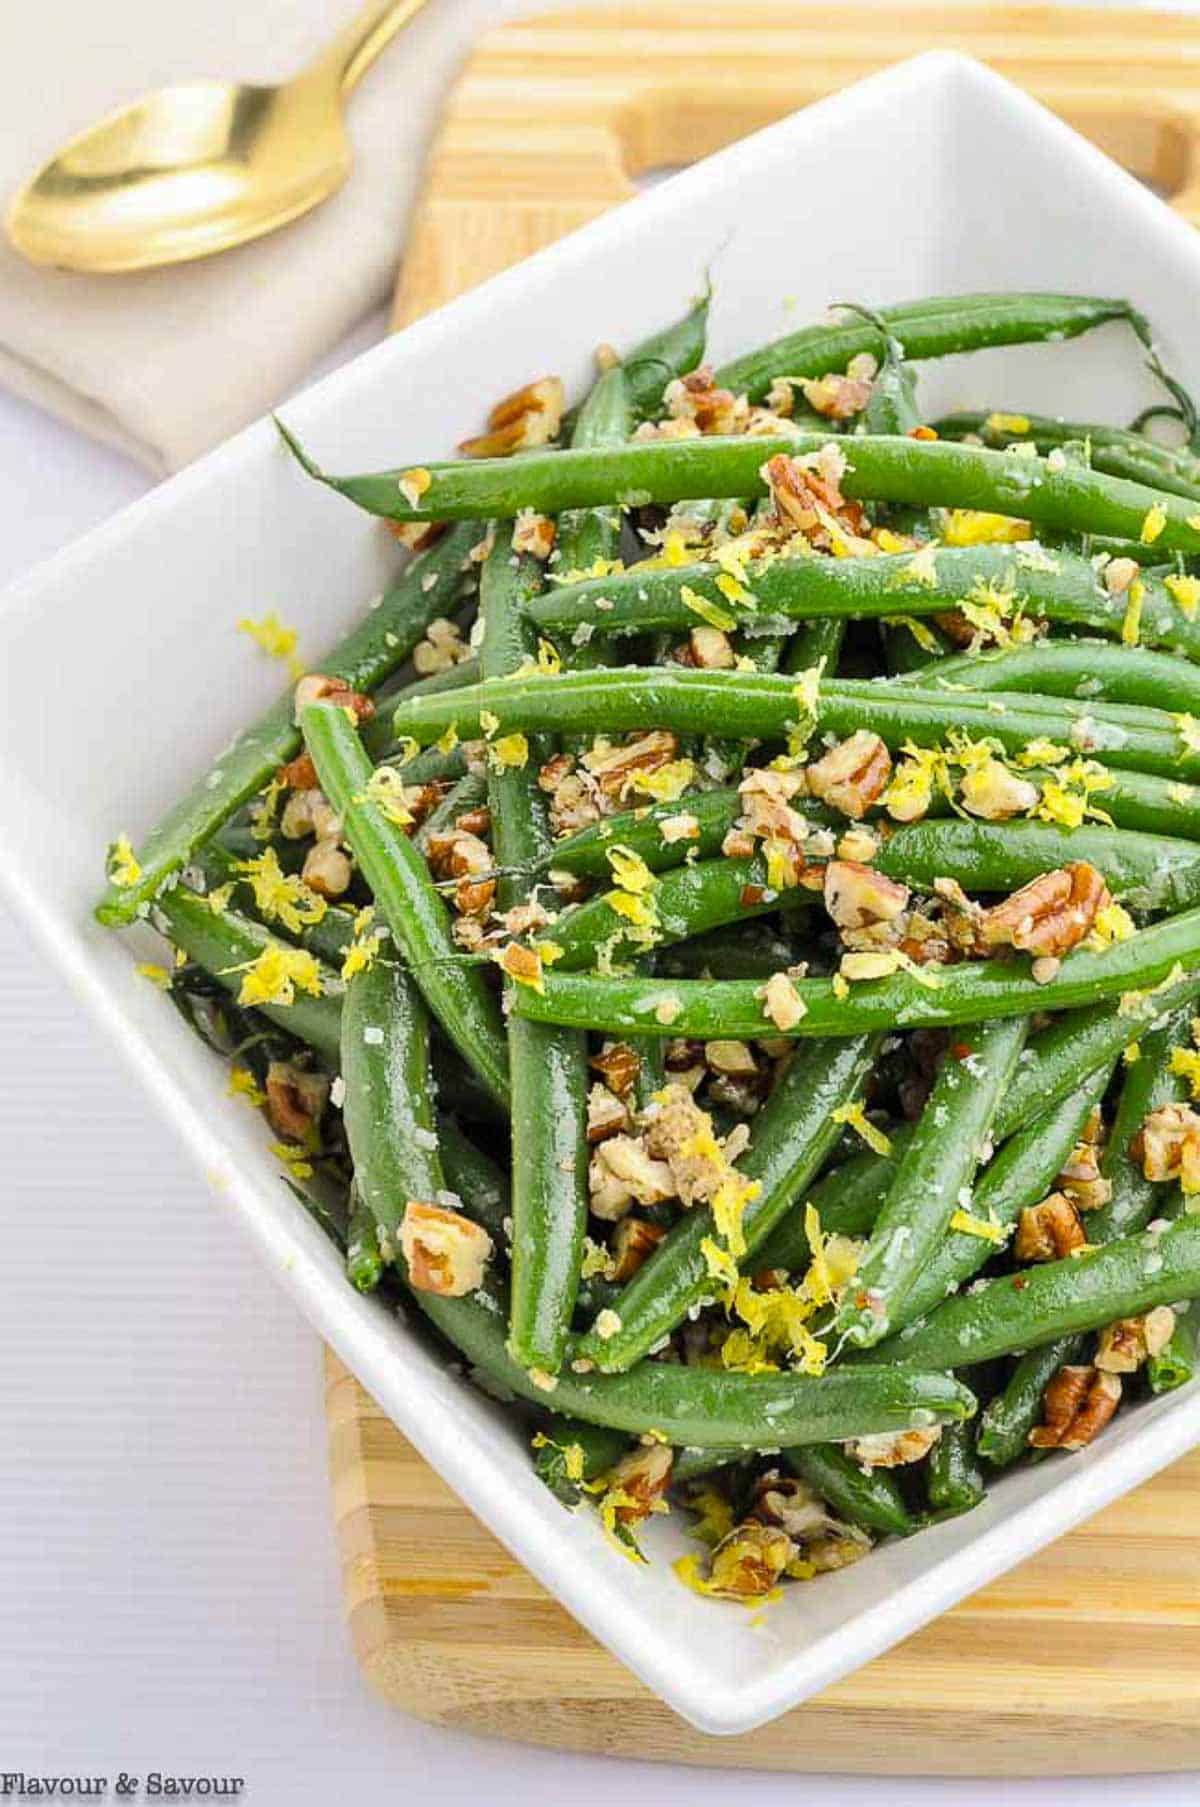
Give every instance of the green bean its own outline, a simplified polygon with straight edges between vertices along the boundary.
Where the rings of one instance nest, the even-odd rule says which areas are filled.
[[[781,1460],[788,1470],[818,1493],[841,1519],[867,1530],[887,1535],[908,1536],[918,1528],[907,1508],[896,1478],[885,1470],[876,1468],[865,1472],[838,1447],[815,1445],[781,1451]]]
[[[844,1292],[835,1322],[837,1332],[855,1347],[868,1347],[882,1341],[892,1329],[905,1297],[947,1233],[950,1220],[968,1192],[999,1101],[1011,1077],[1026,1037],[1027,1022],[1018,1017],[984,1025],[954,1046],[944,1062],[914,1134],[902,1158],[855,1275]]]
[[[806,1201],[814,1207],[824,1234],[857,1237],[869,1234],[891,1186],[901,1154],[911,1138],[912,1126],[904,1123],[888,1132],[892,1150],[886,1154],[868,1151],[847,1158],[831,1169],[806,1195]],[[798,1201],[760,1246],[755,1259],[759,1271],[782,1270],[791,1273],[802,1272],[809,1264],[812,1253],[804,1210]]]
[[[757,856],[748,860],[719,859],[678,867],[662,875],[644,900],[656,911],[653,929],[639,928],[616,912],[615,906],[630,894],[616,889],[602,893],[560,915],[553,924],[552,941],[564,951],[554,964],[562,971],[632,959],[645,948],[647,936],[652,935],[654,946],[665,946],[734,921],[744,921],[779,909],[781,893],[768,887],[767,861]]]
[[[906,361],[905,347],[894,334],[883,316],[854,304],[846,304],[847,308],[876,329],[881,346],[879,366],[872,383],[866,407],[854,423],[855,430],[873,434],[905,434],[921,424],[922,418],[916,399],[916,373]]]
[[[766,924],[740,919],[736,922],[661,949],[653,969],[657,975],[695,978],[710,977],[769,979],[776,971],[784,970],[794,962],[797,954],[793,944]]]
[[[1200,1295],[1200,1219],[1185,1218],[1166,1228],[1120,1239],[1074,1258],[1034,1265],[1015,1275],[1002,1275],[947,1301],[922,1323],[910,1326],[877,1350],[879,1355],[903,1364],[958,1369],[1019,1350],[1029,1350],[1069,1334],[1097,1330],[1116,1319],[1138,1315],[1158,1305]]]
[[[834,1111],[861,1098],[878,1050],[879,1037],[863,1036],[818,1044],[795,1057],[752,1126],[751,1142],[737,1170],[760,1189],[745,1204],[740,1221],[745,1250],[736,1256],[740,1265],[748,1262],[820,1168],[841,1133]],[[625,1287],[612,1308],[619,1323],[608,1335],[612,1322],[594,1326],[579,1344],[579,1354],[607,1373],[628,1370],[681,1322],[689,1310],[714,1293],[714,1279],[703,1244],[722,1241],[712,1205],[695,1205],[675,1225]]]
[[[274,949],[291,954],[293,950],[273,936],[265,927],[228,909],[214,914],[207,899],[178,883],[161,893],[154,907],[170,940],[235,995],[240,991],[246,968]],[[311,995],[296,985],[291,1003],[269,1002],[257,1006],[267,1018],[314,1048],[324,1059],[336,1063],[338,1055],[341,1000],[337,993],[340,983],[334,973],[317,965],[314,976],[321,987],[320,995]]]
[[[579,411],[570,442],[575,449],[623,444],[628,438],[632,425],[633,408],[628,376],[624,366],[615,365],[600,376]],[[618,554],[621,532],[620,511],[612,505],[582,512],[568,511],[558,519],[555,566],[564,573],[588,568],[598,559],[611,560]],[[585,646],[574,651],[592,664]]]
[[[1174,1329],[1166,1347],[1148,1359],[1146,1366],[1147,1378],[1152,1392],[1156,1395],[1175,1390],[1192,1379],[1196,1370],[1197,1346],[1197,1330],[1200,1323],[1200,1310],[1194,1300],[1183,1312],[1177,1313]]]
[[[1165,777],[1173,784],[1200,775],[1200,753],[1191,752],[1179,725],[1168,712],[1115,704],[1086,706],[1068,699],[1020,695],[1016,699],[876,680],[835,680],[820,687],[815,724],[806,712],[810,704],[789,676],[774,674],[631,667],[560,674],[556,679],[524,675],[485,682],[465,691],[399,705],[396,728],[420,741],[435,739],[452,724],[462,739],[478,737],[483,716],[496,717],[496,732],[666,728],[689,733],[718,728],[740,738],[780,739],[799,726],[846,736],[867,723],[890,746],[940,746],[952,732],[967,731],[1019,755],[1031,741],[1048,738],[1088,755],[1102,749],[1106,767]]]
[[[994,1130],[997,1139],[1002,1141],[1043,1110],[1051,1107],[1073,1091],[1081,1075],[1111,1064],[1132,1041],[1171,1011],[1183,1008],[1200,996],[1200,978],[1182,978],[1156,991],[1126,994],[1118,1006],[1105,1001],[1071,1012],[1032,1038],[1024,1051],[1005,1098],[998,1109]]]
[[[378,1285],[383,1275],[384,1261],[376,1219],[365,1205],[360,1202],[354,1208],[349,1222],[346,1253],[346,1272],[351,1284],[362,1293],[373,1291]]]
[[[1109,1202],[1088,1214],[1087,1233],[1091,1245],[1102,1245],[1141,1231],[1156,1213],[1161,1195],[1130,1155],[1130,1145],[1150,1111],[1180,1095],[1180,1082],[1170,1074],[1170,1048],[1187,1035],[1189,1011],[1185,1002],[1143,1036],[1139,1058],[1126,1066],[1120,1099],[1101,1162],[1101,1171],[1113,1188]],[[1018,1362],[1003,1391],[988,1406],[980,1423],[978,1450],[995,1467],[1008,1466],[1026,1451],[1029,1433],[1040,1419],[1045,1389],[1062,1364],[1079,1360],[1086,1346],[1077,1338],[1067,1335],[1027,1354]]]
[[[507,1299],[495,1279],[474,1295],[450,1298],[414,1290],[414,1301],[468,1362],[492,1383],[543,1408],[635,1434],[656,1431],[673,1443],[695,1447],[749,1449],[834,1440],[966,1417],[974,1410],[974,1395],[949,1376],[860,1367],[813,1380],[789,1374],[740,1375],[653,1362],[622,1376],[580,1376],[567,1369],[550,1392],[509,1356],[506,1346]],[[443,1181],[435,1140],[396,1132],[397,1093],[413,1091],[415,1058],[407,1043],[421,1005],[399,970],[378,965],[351,980],[347,1012],[346,1065],[356,1062],[354,1090],[359,1106],[346,1123],[356,1172],[372,1196],[387,1186],[406,1198],[435,1197]],[[396,1008],[376,1009],[387,977],[393,989],[408,988],[408,998]],[[367,1040],[362,1031],[383,1015],[383,1041]]]
[[[244,730],[150,832],[136,853],[139,875],[131,884],[109,885],[94,913],[106,925],[129,924],[170,875],[187,864],[194,850],[211,837],[233,812],[266,785],[278,767],[293,758],[300,745],[292,686],[250,729]],[[403,664],[431,619],[444,611],[470,545],[479,534],[467,523],[450,531],[428,552],[410,563],[376,608],[316,667],[359,691],[373,690],[386,674]]]
[[[884,874],[927,891],[939,877],[953,877],[969,892],[1008,892],[1072,861],[1086,861],[1102,873],[1113,897],[1140,911],[1177,911],[1200,903],[1200,845],[1193,841],[1114,829],[1090,822],[1070,831],[1032,820],[995,823],[959,818],[927,819],[900,827],[883,845],[873,865]]]
[[[928,1458],[927,1483],[930,1509],[939,1515],[958,1515],[974,1508],[983,1500],[985,1489],[983,1475],[977,1463],[973,1437],[968,1426],[952,1425],[944,1427]]]
[[[448,1187],[463,1200],[467,1216],[487,1229],[498,1249],[507,1244],[511,1227],[511,1197],[508,1176],[471,1141],[453,1117],[439,1114],[437,1124],[438,1150]]]
[[[1145,343],[1150,329],[1128,302],[1071,295],[985,293],[925,299],[878,309],[880,318],[902,343],[905,359],[916,361],[996,346],[1071,338],[1111,320],[1126,320]],[[814,377],[844,370],[851,358],[865,351],[879,356],[885,349],[881,333],[862,317],[844,323],[811,325],[737,358],[717,370],[716,382],[759,400],[776,376]]]
[[[680,319],[642,341],[628,353],[623,362],[633,414],[638,420],[656,418],[661,413],[664,388],[670,379],[689,373],[703,362],[711,291],[706,288]],[[569,431],[574,423],[574,416],[568,416],[563,429]]]
[[[1200,498],[1200,460],[1186,447],[1168,447],[1129,430],[1108,426],[1016,412],[983,413],[963,412],[947,415],[934,424],[941,438],[959,439],[974,433],[987,445],[1001,447],[1017,442],[1034,444],[1041,454],[1066,445],[1086,444],[1092,466],[1110,474],[1152,484],[1185,496]]]
[[[569,1506],[577,1505],[582,1497],[580,1483],[593,1480],[614,1466],[629,1446],[629,1437],[622,1432],[605,1430],[580,1420],[564,1419],[553,1425],[550,1431],[534,1441],[534,1469],[538,1476],[556,1497]]]
[[[677,800],[623,812],[595,823],[556,843],[543,862],[549,869],[590,877],[609,877],[611,870],[608,853],[613,846],[623,846],[636,854],[654,871],[675,867],[694,849],[699,860],[718,854],[728,830],[744,808],[736,787],[692,792]],[[683,814],[691,818],[696,830],[689,838],[673,841],[664,840],[661,825]],[[798,807],[815,822],[831,822],[836,818],[801,799]]]
[[[784,555],[746,567],[746,585],[753,601],[731,606],[719,585],[722,565],[710,561],[646,571],[636,564],[622,573],[565,584],[532,602],[530,612],[541,630],[563,636],[586,626],[594,637],[612,638],[653,630],[674,632],[696,625],[695,598],[728,612],[747,636],[778,634],[791,622],[933,616],[948,612],[973,595],[1039,620],[1121,636],[1129,610],[1129,593],[1111,594],[1092,559],[1062,548],[1050,552],[1036,543],[959,547],[929,546],[917,557],[911,552],[844,558]],[[1143,645],[1170,647],[1194,659],[1200,658],[1200,621],[1193,619],[1172,593],[1173,577],[1144,573],[1137,632]],[[973,658],[952,661],[959,673],[975,664]],[[1024,649],[1031,658],[1039,648]]]
[[[1027,691],[1182,712],[1200,711],[1200,670],[1191,662],[1140,646],[1132,647],[1089,639],[1039,640],[1025,647],[996,654],[962,655],[942,662],[925,682],[950,688],[1023,693]]]
[[[507,1049],[498,1010],[478,968],[464,963],[452,939],[449,912],[433,885],[422,856],[369,792],[373,770],[353,724],[341,708],[320,701],[303,708],[301,725],[325,795],[342,819],[345,836],[372,891],[375,901],[425,998],[450,1039],[501,1105],[508,1102]]]
[[[1041,1201],[1052,1190],[1055,1179],[1067,1163],[1093,1109],[1101,1102],[1112,1070],[1112,1064],[1081,1077],[1077,1091],[1039,1115],[1011,1136],[978,1177],[968,1210],[979,1222],[993,1225],[1002,1241],[1024,1209]],[[977,1233],[949,1228],[891,1317],[896,1331],[924,1317],[976,1274],[996,1251],[996,1243]]]
[[[803,456],[829,445],[829,434],[802,433],[776,438],[740,436],[630,442],[625,447],[528,453],[520,458],[462,460],[342,477],[324,472],[279,421],[282,436],[306,473],[370,513],[401,521],[512,516],[527,506],[554,515],[567,508],[603,506],[615,500],[623,507],[671,503],[697,497],[763,495],[768,489],[760,470],[774,455]],[[1070,464],[1055,468],[1046,460],[943,441],[920,441],[904,436],[854,437],[841,489],[848,498],[1001,512],[1054,529],[1139,539],[1153,509],[1164,518],[1153,540],[1164,551],[1200,552],[1200,527],[1189,524],[1197,512],[1191,500]]]
[[[400,1229],[409,1200],[433,1203],[446,1188],[438,1152],[439,1136],[428,1079],[429,1021],[417,990],[399,967],[379,957],[371,968],[358,974],[348,983],[343,1009],[341,1046],[345,1130],[352,1150],[370,1146],[371,1161],[361,1166],[355,1157],[356,1180],[361,1202],[379,1228],[382,1253],[390,1263],[398,1260]]]
[[[1138,1042],[1138,1058],[1125,1066],[1121,1094],[1101,1163],[1101,1173],[1113,1187],[1109,1201],[1088,1215],[1086,1227],[1089,1243],[1103,1244],[1140,1231],[1158,1211],[1164,1189],[1145,1178],[1140,1164],[1129,1151],[1148,1114],[1187,1095],[1186,1081],[1171,1071],[1171,1048],[1190,1044],[1191,1000],[1160,1019]]]
[[[849,997],[840,999],[828,979],[797,979],[790,982],[805,1013],[782,1033],[799,1037],[862,1033],[870,1030],[944,1026],[1089,1004],[1162,983],[1180,967],[1185,972],[1200,963],[1200,910],[1191,910],[1145,928],[1100,953],[1077,949],[1063,961],[1057,975],[1040,984],[1020,961],[998,960],[965,963],[918,977],[906,972],[852,986]],[[629,1032],[715,1039],[752,1039],[763,1034],[767,1021],[760,986],[751,981],[669,980],[548,973],[540,992],[523,985],[514,999],[518,1012],[537,1020],[624,1034]]]
[[[846,621],[835,617],[822,616],[801,624],[788,642],[782,661],[782,669],[792,673],[798,673],[813,667],[822,667],[827,675],[836,675],[845,634]]]
[[[682,1486],[733,1464],[742,1459],[742,1452],[727,1449],[713,1450],[685,1446],[676,1450],[673,1462],[671,1480],[672,1487]]]
[[[526,1368],[553,1375],[561,1365],[576,1298],[587,1213],[587,1154],[586,1131],[587,1055],[586,1034],[509,1017],[508,1035],[514,1147],[520,1152],[513,1164],[510,1353]],[[489,771],[488,792],[494,854],[504,874],[498,887],[502,909],[521,903],[528,890],[527,876],[550,844],[543,797],[527,768],[500,767]],[[499,533],[481,578],[481,611],[485,625],[479,655],[484,678],[514,670],[532,647],[532,634],[520,606],[542,581],[536,559],[521,559],[514,565],[503,535]]]
[[[993,1467],[1008,1467],[1028,1452],[1028,1436],[1041,1417],[1046,1388],[1063,1365],[1077,1362],[1085,1352],[1087,1339],[1081,1335],[1055,1339],[1021,1356],[1002,1391],[989,1402],[981,1417],[976,1440],[978,1454]]]
[[[402,684],[383,686],[375,698],[377,714],[361,728],[364,747],[375,761],[382,760],[396,752],[395,739],[391,726],[391,713],[402,696],[429,695],[464,688],[480,680],[478,659],[472,655],[446,668]]]

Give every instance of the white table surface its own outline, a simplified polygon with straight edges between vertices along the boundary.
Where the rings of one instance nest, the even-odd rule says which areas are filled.
[[[70,1774],[170,1773],[244,1776],[253,1807],[307,1807],[337,1798],[364,1807],[404,1800],[444,1803],[568,1800],[580,1807],[643,1799],[658,1806],[821,1801],[822,1807],[1011,1804],[1023,1807],[1119,1802],[1124,1807],[1194,1798],[1200,1777],[970,1783],[774,1777],[558,1755],[431,1728],[381,1704],[361,1684],[343,1627],[329,1506],[319,1340],[265,1274],[99,1033],[10,923],[0,916],[0,1131],[5,1187],[0,1360],[0,1771]],[[147,482],[132,466],[0,394],[0,584],[141,494]]]

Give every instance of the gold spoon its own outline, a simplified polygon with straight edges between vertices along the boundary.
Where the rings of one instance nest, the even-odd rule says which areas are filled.
[[[270,232],[317,206],[338,188],[351,168],[352,156],[342,119],[342,102],[398,30],[420,10],[427,0],[372,0],[298,76],[276,87],[203,80],[153,91],[74,138],[25,185],[10,206],[6,224],[12,244],[31,262],[91,273],[139,270],[214,254]]]

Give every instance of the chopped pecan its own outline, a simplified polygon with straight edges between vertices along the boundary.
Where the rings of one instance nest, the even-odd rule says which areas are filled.
[[[1044,1422],[1029,1433],[1028,1441],[1033,1447],[1075,1450],[1086,1446],[1112,1418],[1121,1400],[1122,1384],[1118,1376],[1087,1366],[1064,1365],[1047,1386],[1043,1399]]]
[[[707,1064],[712,1071],[729,1076],[757,1076],[758,1067],[751,1049],[746,1042],[738,1040],[713,1040],[704,1044],[704,1056]]]
[[[519,554],[526,553],[543,562],[549,558],[555,544],[557,528],[554,520],[528,507],[519,511],[515,518],[511,542],[513,551]]]
[[[552,376],[539,379],[509,394],[495,404],[488,415],[486,433],[461,442],[459,449],[466,457],[497,457],[547,444],[558,435],[565,407],[565,393],[560,377]]]
[[[771,1592],[797,1553],[793,1542],[783,1530],[751,1520],[736,1527],[717,1545],[712,1555],[710,1577],[706,1591],[739,1599],[761,1598]]]
[[[850,1440],[845,1445],[846,1453],[864,1468],[904,1466],[921,1460],[940,1439],[942,1429],[940,1425],[927,1428],[917,1428],[889,1433],[878,1433]]]
[[[332,838],[317,841],[307,854],[302,869],[302,881],[318,895],[327,899],[339,898],[349,889],[352,878],[352,864],[344,850]]]
[[[1142,1164],[1145,1177],[1154,1182],[1178,1179],[1185,1194],[1190,1195],[1200,1191],[1200,1115],[1189,1105],[1169,1103],[1149,1114],[1129,1147],[1131,1156]]]
[[[478,1290],[493,1246],[488,1233],[461,1213],[428,1202],[408,1200],[400,1228],[400,1244],[414,1288],[447,1297],[459,1297]]]
[[[615,1282],[624,1283],[638,1271],[666,1235],[666,1229],[629,1214],[617,1223],[612,1240],[612,1257],[607,1276]]]
[[[277,769],[276,780],[291,790],[319,790],[319,780],[310,754],[305,750],[286,764]]]
[[[1079,944],[1090,933],[1097,914],[1112,901],[1102,876],[1089,863],[1080,861],[1043,874],[982,915],[979,927],[982,944],[988,948],[1008,946],[1040,956],[1061,956]]]
[[[599,1073],[607,1086],[618,1098],[625,1099],[632,1090],[641,1068],[641,1057],[631,1044],[624,1042],[607,1043],[598,1054],[591,1057],[588,1064],[593,1070]]]
[[[780,1032],[786,1034],[798,1024],[806,1013],[806,1007],[789,974],[784,972],[776,972],[767,982],[763,991],[764,1014]]]
[[[860,819],[883,795],[891,776],[892,762],[886,746],[879,736],[868,730],[859,730],[835,746],[807,768],[808,790],[815,796],[854,820]]]
[[[674,1080],[643,1115],[645,1123],[644,1140],[648,1153],[667,1163],[672,1177],[672,1191],[685,1206],[713,1197],[727,1175],[727,1164],[714,1135],[710,1116],[697,1106],[686,1086]]]
[[[599,785],[606,797],[615,800],[623,799],[632,790],[636,790],[639,776],[654,772],[675,759],[678,751],[677,736],[666,730],[656,729],[648,731],[621,745],[598,742],[582,756],[582,764]]]
[[[1142,1315],[1119,1320],[1101,1329],[1093,1365],[1102,1371],[1112,1373],[1135,1372],[1151,1357],[1160,1354],[1170,1341],[1175,1329],[1175,1313],[1170,1306],[1160,1306]]]
[[[839,486],[846,467],[845,458],[838,447],[832,445],[819,451],[815,459],[795,458],[782,453],[773,457],[763,466],[761,474],[768,486],[777,517],[781,525],[806,534],[821,526],[821,511],[835,517],[847,506]]]
[[[280,833],[287,839],[301,839],[313,834],[318,841],[338,840],[341,832],[341,820],[319,788],[291,791],[280,818]]]
[[[906,909],[910,894],[907,887],[876,872],[868,866],[849,860],[835,860],[826,865],[824,877],[824,899],[826,910],[839,929],[864,929],[874,924],[892,922]]]
[[[389,520],[385,522],[387,528],[402,546],[414,553],[428,550],[447,530],[449,522],[417,521],[402,522]]]
[[[848,419],[863,410],[870,399],[873,387],[870,381],[853,378],[849,376],[831,373],[816,379],[803,379],[800,385],[810,407],[817,413],[827,418],[840,421]]]
[[[669,1445],[655,1442],[640,1445],[619,1460],[606,1477],[610,1492],[619,1492],[624,1498],[615,1506],[614,1515],[617,1522],[626,1526],[638,1525],[652,1512],[669,1487],[673,1463],[673,1451]]]
[[[330,1082],[326,1076],[306,1070],[291,1061],[272,1061],[269,1065],[265,1083],[267,1115],[273,1129],[282,1139],[303,1143],[309,1139],[319,1122],[329,1098]]]
[[[1103,573],[1105,586],[1110,596],[1117,597],[1125,594],[1141,574],[1141,567],[1134,559],[1126,557],[1110,558],[1104,567]]]
[[[1076,1145],[1068,1161],[1057,1177],[1056,1188],[1067,1195],[1081,1212],[1093,1211],[1108,1203],[1112,1195],[1112,1183],[1102,1174],[1100,1166],[1100,1150],[1095,1141],[1084,1138]]]
[[[301,709],[316,702],[328,702],[351,712],[356,722],[361,724],[371,720],[375,713],[375,704],[370,697],[351,688],[341,679],[310,672],[298,681],[295,691],[295,709],[298,718]]]
[[[628,1110],[624,1104],[607,1086],[597,1083],[590,1087],[587,1105],[587,1139],[589,1144],[593,1145],[630,1128],[630,1118]]]
[[[621,1133],[598,1144],[591,1159],[588,1176],[590,1209],[598,1218],[613,1222],[623,1217],[634,1203],[649,1205],[661,1202],[675,1195],[675,1184],[670,1167],[665,1161],[652,1158],[641,1139]]]
[[[479,876],[491,872],[493,862],[490,849],[478,836],[462,831],[457,826],[442,833],[431,835],[427,847],[427,857],[436,877],[459,879],[454,895],[455,907],[461,915],[481,916],[490,908],[495,894],[495,878]]]
[[[414,648],[412,658],[414,669],[420,676],[429,676],[449,669],[470,657],[470,648],[463,639],[456,622],[440,617],[430,622],[423,637]]]
[[[691,629],[688,648],[693,667],[701,669],[731,669],[735,663],[734,648],[727,634],[717,627],[702,625]]]
[[[1074,1249],[1084,1247],[1086,1236],[1074,1204],[1063,1192],[1054,1192],[1038,1204],[1021,1210],[1014,1245],[1014,1254],[1019,1262],[1040,1262],[1066,1258]]]
[[[798,1545],[800,1558],[819,1572],[827,1572],[847,1566],[860,1559],[871,1549],[871,1539],[859,1529],[841,1522],[832,1515],[824,1501],[802,1482],[794,1478],[768,1474],[760,1479],[755,1491],[753,1513],[758,1520],[780,1527]]]
[[[680,379],[673,380],[665,388],[663,400],[669,416],[674,420],[693,422],[701,434],[738,434],[748,413],[746,399],[714,385],[712,366],[702,365]]]

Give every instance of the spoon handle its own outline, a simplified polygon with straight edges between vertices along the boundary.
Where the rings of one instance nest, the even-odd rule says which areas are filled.
[[[372,0],[341,30],[320,55],[314,67],[333,76],[342,94],[349,94],[397,32],[421,10],[428,0]]]

